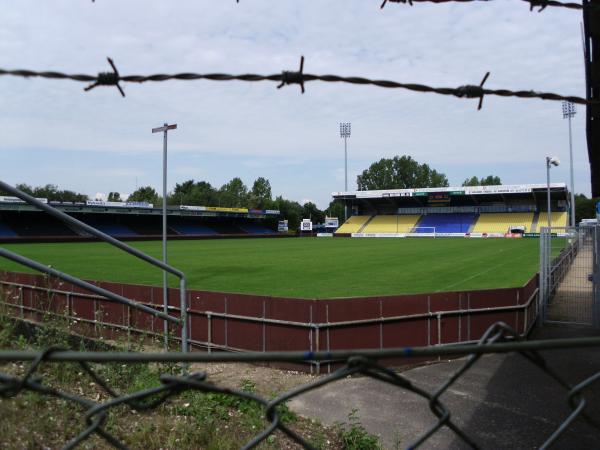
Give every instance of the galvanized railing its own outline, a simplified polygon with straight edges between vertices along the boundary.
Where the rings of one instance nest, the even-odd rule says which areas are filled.
[[[179,278],[180,298],[180,315],[179,319],[168,314],[168,306],[165,301],[162,312],[99,287],[80,279],[0,247],[0,256],[8,259],[38,271],[65,281],[110,300],[144,312],[168,322],[181,325],[181,344],[182,352],[188,352],[188,333],[189,325],[187,317],[186,277],[183,272],[124,243],[83,222],[78,220],[55,208],[38,200],[32,196],[0,180],[0,191],[5,191],[36,207],[62,222],[91,235],[111,245],[165,271]]]
[[[266,353],[266,325],[279,325],[307,330],[306,350],[310,352],[330,351],[330,329],[379,325],[379,349],[383,349],[383,333],[385,324],[423,320],[428,319],[428,345],[449,345],[443,340],[442,323],[443,319],[449,317],[465,317],[501,313],[515,313],[515,324],[520,323],[521,327],[517,331],[521,337],[527,337],[535,323],[538,313],[538,290],[537,287],[523,303],[518,305],[477,308],[469,307],[449,310],[351,320],[319,322],[305,322],[244,315],[225,312],[206,311],[188,308],[187,315],[191,323],[195,317],[205,318],[207,323],[205,339],[194,335],[194,330],[190,327],[188,341],[190,345],[205,349],[210,353],[214,350],[236,352],[245,352],[253,349],[233,346],[228,344],[228,330],[233,331],[236,323],[253,323],[262,324],[262,351]],[[24,318],[27,312],[66,318],[74,323],[83,323],[94,326],[95,331],[100,332],[102,328],[121,330],[128,334],[139,333],[159,337],[161,333],[153,329],[135,327],[131,320],[131,311],[127,310],[125,325],[105,320],[102,308],[98,301],[106,300],[102,295],[84,294],[49,286],[38,286],[4,280],[0,280],[0,292],[5,292],[2,304],[13,309],[19,317]],[[39,292],[49,296],[58,295],[65,297],[64,311],[33,305],[33,301],[25,302],[24,291]],[[74,313],[73,300],[80,297],[93,302],[93,319],[81,317]],[[213,336],[213,322],[216,319],[233,322],[231,327],[224,326],[224,343],[217,343]],[[303,361],[311,365],[311,371],[320,374],[323,361]],[[471,332],[467,328],[466,333],[467,339],[459,341],[464,344],[477,342],[477,338],[471,338]],[[158,306],[149,302],[137,303],[151,309]],[[174,312],[179,312],[177,307],[169,307]],[[470,329],[470,319],[464,325]],[[325,333],[321,342],[321,331]],[[329,364],[326,371],[332,370]],[[435,340],[432,339],[432,328]]]

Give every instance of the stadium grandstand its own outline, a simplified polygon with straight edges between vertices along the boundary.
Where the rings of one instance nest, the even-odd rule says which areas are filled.
[[[336,236],[373,237],[439,236],[446,237],[527,237],[536,236],[542,227],[548,226],[547,202],[547,184],[528,184],[523,185],[475,186],[435,188],[340,192],[332,193],[334,201],[344,204],[351,213],[349,217],[336,232]],[[550,187],[552,227],[566,227],[568,223],[569,194],[565,183],[552,183]]]
[[[276,230],[279,211],[236,208],[193,206],[182,205],[167,208],[168,220],[168,234],[170,238],[199,238],[273,236],[280,235]],[[122,239],[159,239],[162,233],[162,208],[155,208],[153,204],[136,202],[108,202],[93,200],[83,203],[49,202],[45,199],[38,199],[45,203],[49,203],[79,220],[98,229],[106,234]],[[0,241],[7,242],[30,240],[72,240],[89,239],[90,237],[80,230],[72,228],[14,197],[0,196]]]

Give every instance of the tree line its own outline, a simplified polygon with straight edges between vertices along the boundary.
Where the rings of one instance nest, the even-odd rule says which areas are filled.
[[[192,179],[177,184],[167,197],[167,205],[181,205],[213,206],[279,210],[282,217],[288,219],[290,229],[296,229],[303,218],[311,218],[314,223],[323,223],[325,216],[342,218],[344,214],[343,204],[333,202],[324,210],[320,210],[314,203],[310,202],[304,204],[278,196],[273,197],[270,181],[263,177],[257,178],[249,189],[238,176],[219,187],[212,186],[208,181],[196,181]],[[358,190],[402,189],[436,187],[448,187],[449,183],[445,174],[415,160],[410,156],[404,155],[391,158],[383,158],[373,163],[356,178]],[[87,195],[67,190],[60,190],[56,185],[48,184],[44,186],[34,187],[21,183],[15,187],[35,197],[46,198],[50,201],[82,202],[88,199]],[[142,186],[137,189],[124,200],[118,192],[109,192],[108,201],[133,201],[153,203],[156,207],[162,205],[162,198],[152,186]],[[577,223],[583,218],[595,217],[595,204],[598,199],[588,199],[581,193],[576,196]],[[489,175],[484,177],[473,176],[464,180],[461,186],[502,185],[501,179],[497,176]]]
[[[327,215],[335,215],[335,217],[343,217],[343,206],[332,202],[326,210],[322,211],[312,202],[301,204],[295,201],[286,199],[279,195],[274,198],[269,180],[263,177],[256,178],[250,190],[238,176],[218,188],[205,181],[196,181],[192,179],[176,184],[174,190],[167,195],[167,205],[175,206],[182,205],[236,207],[279,210],[282,217],[288,220],[290,229],[297,229],[303,218],[311,218],[314,223],[322,223]],[[14,187],[28,194],[38,198],[45,198],[49,201],[72,202],[84,202],[90,199],[87,195],[68,190],[60,190],[57,185],[48,184],[44,186],[34,187],[24,183],[19,183]],[[141,186],[126,198],[122,198],[118,192],[110,192],[107,197],[107,201],[118,201],[147,202],[162,207],[162,198],[152,186]],[[6,192],[0,192],[0,195],[11,195]],[[277,219],[272,219],[274,227]]]

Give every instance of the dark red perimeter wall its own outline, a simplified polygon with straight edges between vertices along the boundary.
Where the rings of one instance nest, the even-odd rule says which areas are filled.
[[[308,352],[355,349],[379,349],[447,344],[478,340],[487,328],[495,322],[503,321],[523,335],[527,334],[537,316],[537,274],[522,287],[514,288],[408,295],[329,299],[298,299],[188,290],[188,308],[191,345],[197,349],[245,351],[280,351],[291,350]],[[120,330],[161,334],[163,329],[162,320],[129,307],[100,298],[69,284],[39,275],[4,272],[0,274],[0,293],[15,315],[40,322],[47,313],[69,316],[76,330],[110,337]],[[162,287],[101,282],[92,283],[133,300],[162,309]],[[169,302],[174,316],[179,316],[179,289],[169,289]],[[311,368],[323,369],[323,364],[310,364]],[[173,332],[177,337],[181,331],[173,328]],[[333,366],[326,363],[326,371]]]

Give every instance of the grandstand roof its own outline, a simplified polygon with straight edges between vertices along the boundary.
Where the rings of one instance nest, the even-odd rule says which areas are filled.
[[[59,202],[49,202],[45,199],[37,199],[67,213],[100,214],[145,215],[162,215],[162,208],[143,204],[111,202],[89,201],[85,203]],[[181,205],[183,206],[167,206],[167,215],[172,216],[232,217],[264,218],[278,216],[280,212],[276,210],[264,210],[244,208],[210,207]],[[0,211],[11,211],[28,212],[39,211],[37,208],[13,197],[0,197]]]
[[[473,186],[446,187],[426,188],[356,191],[332,192],[333,199],[372,199],[398,197],[421,197],[436,193],[444,193],[453,196],[496,196],[500,197],[509,196],[518,196],[545,193],[547,189],[547,184],[522,184],[520,185]],[[560,197],[567,198],[568,192],[566,183],[550,183],[553,198]]]

